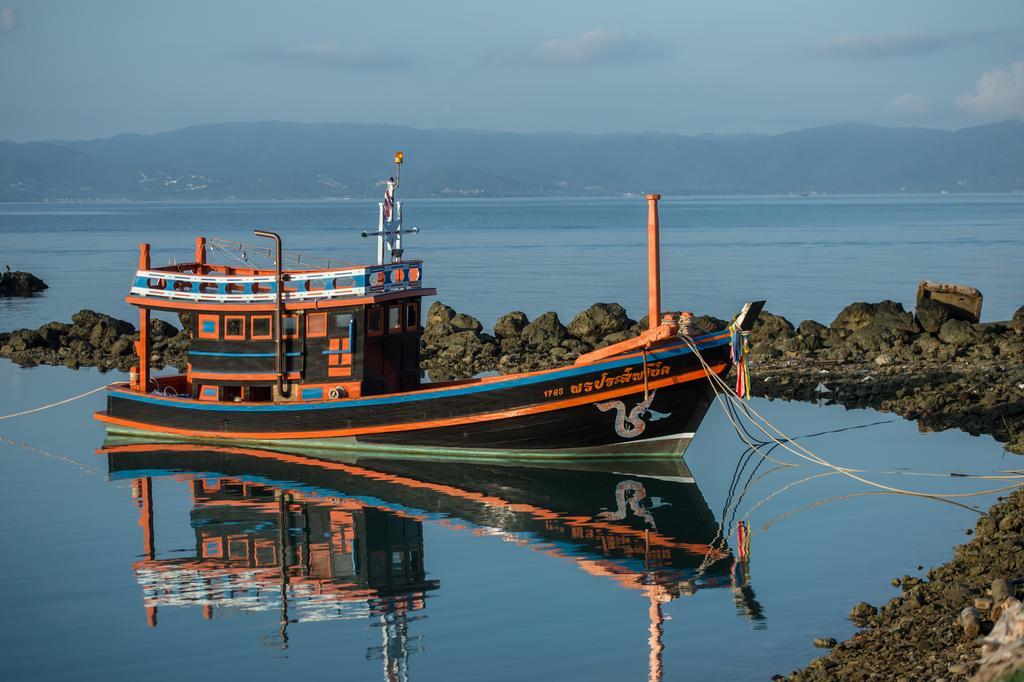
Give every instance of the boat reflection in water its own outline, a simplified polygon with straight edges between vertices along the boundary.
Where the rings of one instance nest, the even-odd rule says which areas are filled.
[[[720,535],[718,523],[682,461],[644,464],[608,461],[584,471],[354,457],[352,462],[326,461],[302,455],[249,449],[173,444],[108,443],[104,447],[112,480],[132,479],[143,531],[144,558],[133,564],[151,627],[157,625],[159,608],[198,606],[209,619],[219,610],[279,611],[280,645],[288,646],[288,624],[306,621],[363,618],[376,619],[383,629],[383,645],[369,655],[383,659],[385,680],[408,678],[408,658],[417,648],[408,626],[426,606],[426,595],[442,583],[427,577],[422,524],[437,523],[452,529],[502,536],[530,549],[570,561],[589,574],[606,577],[646,596],[649,615],[649,678],[661,679],[663,603],[710,588],[731,588],[739,613],[753,622],[764,618],[748,582],[746,563],[735,558]],[[157,558],[153,526],[153,476],[171,476],[192,492],[191,526],[197,539],[194,557]]]

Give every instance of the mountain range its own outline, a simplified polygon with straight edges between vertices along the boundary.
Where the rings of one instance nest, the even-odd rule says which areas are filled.
[[[309,199],[379,196],[395,150],[405,151],[403,194],[413,196],[549,196],[616,195],[649,191],[676,194],[879,193],[918,192],[1024,192],[1024,121],[1007,121],[954,131],[848,124],[820,127],[773,135],[697,136],[645,133],[590,135],[566,133],[526,134],[347,123],[315,124],[256,122],[201,125],[152,135],[128,134],[87,141],[0,142],[0,201],[81,200],[121,200]]]

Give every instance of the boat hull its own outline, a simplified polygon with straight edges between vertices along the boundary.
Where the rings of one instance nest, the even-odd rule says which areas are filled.
[[[109,391],[107,412],[98,414],[111,432],[131,435],[160,434],[175,441],[222,442],[396,452],[415,457],[461,457],[486,460],[506,459],[517,453],[522,460],[582,459],[633,454],[639,457],[674,457],[683,453],[703,418],[713,396],[703,364],[688,345],[678,341],[644,354],[637,353],[596,363],[522,375],[489,378],[427,390],[349,400],[275,404],[241,403],[211,403],[156,394],[145,395],[115,386]],[[724,374],[729,368],[728,335],[712,334],[695,340],[702,356],[715,372]]]

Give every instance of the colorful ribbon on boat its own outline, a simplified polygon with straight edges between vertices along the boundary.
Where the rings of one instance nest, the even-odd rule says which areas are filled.
[[[750,382],[747,362],[748,346],[747,335],[736,326],[730,325],[731,358],[736,370],[736,383],[735,392],[738,398],[750,399]]]

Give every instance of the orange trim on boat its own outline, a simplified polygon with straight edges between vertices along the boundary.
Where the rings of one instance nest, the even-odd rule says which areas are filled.
[[[548,412],[644,391],[643,383],[614,390],[556,402],[533,405],[516,409],[423,422],[415,422],[382,425],[371,427],[312,431],[262,432],[206,431],[154,425],[111,416],[105,413],[95,412],[95,417],[101,421],[146,431],[196,437],[210,437],[256,439],[291,439],[339,437],[398,432],[486,422]],[[655,389],[699,379],[705,376],[705,369],[697,369],[689,372],[648,383],[648,389]],[[717,373],[728,367],[727,362],[711,367]]]
[[[213,302],[196,302],[169,300],[137,296],[127,296],[124,301],[129,304],[147,308],[152,308],[213,311],[218,312],[255,312],[272,311],[276,308],[274,302],[258,303],[228,304]],[[436,295],[436,289],[425,288],[370,295],[358,298],[336,299],[318,299],[307,301],[284,301],[285,310],[297,310],[322,309],[370,304],[398,299]]]

